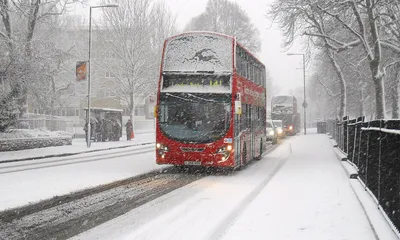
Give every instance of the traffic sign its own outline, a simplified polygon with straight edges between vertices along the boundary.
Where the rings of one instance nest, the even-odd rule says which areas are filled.
[[[87,61],[77,61],[76,66],[76,81],[80,82],[82,81],[86,81],[87,77]]]

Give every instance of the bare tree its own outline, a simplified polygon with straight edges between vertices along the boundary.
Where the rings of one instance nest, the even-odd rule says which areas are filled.
[[[388,0],[337,1],[329,1],[325,0],[313,1],[309,0],[301,1],[291,0],[285,1],[281,0],[275,2],[271,11],[272,16],[280,23],[284,30],[288,43],[292,42],[297,34],[309,36],[316,39],[320,42],[324,42],[325,46],[337,53],[347,50],[350,50],[356,46],[360,46],[363,53],[363,58],[367,60],[375,90],[375,105],[377,118],[384,118],[385,114],[384,81],[385,70],[382,61],[382,46],[385,45],[394,49],[397,47],[385,39],[385,36],[381,29],[382,24],[382,17],[386,11],[387,5],[391,5],[396,1]]]
[[[164,39],[175,31],[175,21],[171,14],[164,4],[146,0],[123,0],[119,2],[119,8],[105,10],[101,23],[101,31],[99,31],[99,37],[103,43],[103,46],[112,52],[112,62],[109,58],[96,63],[113,74],[113,81],[115,88],[115,92],[126,106],[133,123],[135,107],[138,103],[150,95],[155,93],[158,79],[162,48]]]
[[[40,46],[40,41],[35,39],[35,34],[39,25],[45,22],[50,16],[63,14],[69,8],[67,7],[78,2],[82,2],[85,0],[40,0],[22,1],[0,0],[0,14],[1,18],[0,31],[0,48],[2,49],[1,58],[7,62],[0,71],[7,75],[7,79],[12,89],[17,89],[17,97],[21,116],[25,111],[24,105],[26,104],[28,89],[27,83],[40,79],[38,75],[38,64],[40,64],[35,58],[38,51],[35,52],[34,46]]]
[[[237,37],[238,41],[251,51],[256,52],[260,51],[261,47],[260,34],[258,30],[251,21],[246,12],[236,3],[231,2],[228,0],[209,0],[205,12],[193,18],[186,27],[185,30],[191,31],[194,30],[199,31],[201,30],[218,32]]]

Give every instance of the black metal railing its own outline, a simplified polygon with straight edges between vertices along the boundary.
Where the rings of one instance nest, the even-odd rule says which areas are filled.
[[[375,197],[378,202],[378,206],[383,210],[396,228],[400,230],[400,120],[374,120],[369,122],[365,122],[365,118],[350,119],[346,117],[341,120],[331,120],[327,121],[327,126],[328,132],[337,143],[337,147],[347,155],[347,160],[357,167],[359,179],[364,183],[365,189],[370,191]]]

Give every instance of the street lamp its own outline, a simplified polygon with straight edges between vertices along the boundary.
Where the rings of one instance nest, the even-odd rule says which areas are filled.
[[[306,136],[306,110],[308,103],[307,105],[306,98],[306,93],[305,76],[305,54],[303,53],[289,53],[286,55],[291,56],[299,55],[303,57],[303,75],[304,93],[304,100],[302,105],[304,109],[304,133]]]
[[[92,9],[97,8],[115,8],[119,6],[116,4],[105,4],[107,5],[90,6],[89,19],[89,44],[88,63],[89,68],[88,77],[88,92],[87,111],[87,147],[89,148],[91,144],[91,132],[90,113],[90,107],[91,99],[90,101],[91,93],[91,50],[92,44],[91,40],[92,36],[92,28],[91,24],[92,18]]]

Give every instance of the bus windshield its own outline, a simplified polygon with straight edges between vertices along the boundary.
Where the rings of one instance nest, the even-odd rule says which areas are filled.
[[[159,112],[158,116],[161,131],[167,136],[172,139],[187,143],[211,143],[223,137],[227,132],[230,126],[231,106],[231,94],[215,94],[193,93],[161,93],[160,98]]]

